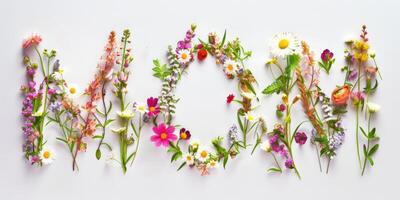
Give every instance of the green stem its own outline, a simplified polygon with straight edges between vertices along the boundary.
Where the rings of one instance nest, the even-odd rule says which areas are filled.
[[[364,156],[364,161],[361,175],[363,176],[365,171],[367,160],[367,156]],[[367,131],[368,135],[370,131],[370,126],[371,114],[369,114],[368,121],[368,133]],[[368,136],[367,141],[367,152],[369,152],[370,144],[370,139]]]
[[[356,109],[356,138],[357,156],[359,164],[360,169],[361,167],[361,161],[359,145],[359,120],[360,102],[357,102]],[[357,84],[358,92],[360,92],[360,78],[361,68],[361,64],[359,64],[358,71],[358,75]]]

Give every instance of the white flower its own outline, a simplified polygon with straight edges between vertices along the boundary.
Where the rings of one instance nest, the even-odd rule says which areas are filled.
[[[178,60],[179,62],[184,64],[188,63],[191,59],[191,54],[189,50],[183,49],[184,50],[180,50],[178,53]]]
[[[216,160],[212,159],[207,163],[207,168],[213,169],[214,168],[218,168],[219,166],[219,164]]]
[[[47,165],[51,164],[55,159],[55,154],[53,150],[50,148],[46,147],[41,150],[43,151],[41,151],[39,156],[41,160],[42,164]]]
[[[258,118],[259,117],[256,117],[253,113],[249,112],[245,113],[245,118],[250,122],[256,121]]]
[[[147,112],[148,112],[148,111],[145,104],[143,103],[137,103],[135,107],[135,111],[139,112],[139,113],[143,114]]]
[[[79,91],[78,87],[74,85],[70,85],[69,87],[68,85],[67,91],[66,91],[69,97],[73,98],[74,97],[78,96],[79,92]]]
[[[229,59],[224,62],[224,72],[229,75],[236,75],[238,68],[238,64],[234,61]]]
[[[269,141],[267,140],[265,141],[262,143],[261,143],[260,147],[263,151],[267,152],[271,152],[271,146]]]
[[[187,153],[183,155],[183,161],[187,163],[185,164],[192,165],[194,164],[194,156],[192,154],[188,153]]]
[[[132,110],[126,109],[122,111],[118,111],[117,114],[118,116],[125,119],[129,119],[133,117],[134,117],[134,112],[130,111]]]
[[[210,151],[209,147],[205,146],[199,146],[198,151],[197,149],[196,155],[195,155],[197,159],[201,162],[205,162],[209,157],[210,155]]]
[[[379,111],[381,106],[377,104],[370,102],[367,104],[368,110],[370,113],[374,113]]]
[[[352,44],[354,42],[355,38],[353,35],[349,35],[345,36],[344,40],[346,44]]]
[[[57,81],[61,81],[63,78],[62,72],[61,74],[59,71],[57,71],[52,74],[52,78]]]
[[[291,33],[286,32],[278,34],[277,34],[270,40],[269,44],[269,48],[272,56],[275,57],[282,57],[280,58],[290,55],[295,54],[300,52],[300,43],[296,35],[295,35]]]

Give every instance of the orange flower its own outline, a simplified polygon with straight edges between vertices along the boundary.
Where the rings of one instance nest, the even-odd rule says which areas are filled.
[[[345,85],[341,87],[335,89],[332,93],[331,100],[332,98],[333,105],[337,106],[341,105],[345,105],[350,96],[350,87],[347,85]]]

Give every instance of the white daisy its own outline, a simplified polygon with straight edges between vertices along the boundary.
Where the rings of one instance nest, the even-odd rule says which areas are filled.
[[[143,114],[147,112],[148,112],[148,111],[145,104],[143,103],[137,103],[135,106],[135,111],[139,112],[139,113]]]
[[[238,66],[236,62],[232,60],[229,59],[224,62],[224,72],[229,75],[236,75],[238,68]]]
[[[53,150],[50,148],[46,147],[41,150],[43,151],[41,151],[39,156],[41,160],[42,164],[47,165],[51,164],[55,159],[55,154]]]
[[[269,48],[272,56],[275,57],[282,57],[280,58],[290,55],[295,54],[300,52],[300,43],[296,35],[295,35],[291,33],[286,32],[278,34],[277,34],[270,40],[269,44]]]
[[[178,53],[178,60],[179,62],[184,64],[188,63],[191,59],[191,54],[189,50],[185,49],[181,50]]]
[[[216,160],[212,159],[207,163],[207,168],[213,169],[214,168],[218,168],[219,166],[219,164]]]
[[[209,157],[210,155],[210,151],[209,147],[205,146],[199,146],[198,151],[197,149],[196,155],[195,155],[197,159],[201,162],[205,162]]]
[[[380,105],[370,102],[367,104],[368,110],[371,114],[372,113],[378,112],[380,109]]]
[[[78,96],[79,94],[79,90],[77,86],[73,85],[69,85],[68,88],[66,88],[68,96],[72,98]]]
[[[194,156],[192,154],[188,153],[187,153],[183,155],[183,161],[187,163],[185,164],[192,165],[194,164]]]

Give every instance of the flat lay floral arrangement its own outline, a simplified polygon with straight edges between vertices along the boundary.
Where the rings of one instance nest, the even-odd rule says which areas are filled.
[[[56,150],[50,146],[47,141],[53,138],[65,146],[70,155],[72,170],[79,170],[79,154],[86,152],[87,148],[95,149],[95,159],[120,166],[124,174],[133,163],[139,152],[140,138],[149,139],[157,148],[164,149],[170,156],[169,162],[176,163],[177,170],[187,167],[197,170],[201,176],[208,175],[214,170],[227,168],[232,160],[245,151],[253,153],[259,148],[273,161],[267,169],[267,173],[281,173],[285,170],[292,171],[301,180],[301,167],[296,159],[295,145],[302,146],[309,143],[316,155],[316,164],[321,172],[329,173],[331,162],[335,162],[346,137],[355,137],[355,166],[360,167],[360,174],[364,176],[366,168],[375,165],[374,157],[379,148],[378,129],[372,126],[380,106],[372,101],[382,76],[376,61],[376,55],[371,49],[366,25],[362,26],[359,38],[352,38],[345,41],[344,64],[338,64],[337,57],[338,53],[327,49],[315,54],[308,43],[293,33],[285,32],[274,35],[268,42],[269,56],[266,65],[274,80],[260,90],[258,83],[254,75],[245,63],[251,58],[252,52],[245,49],[238,37],[230,40],[226,30],[222,35],[212,32],[204,39],[196,38],[197,25],[191,25],[182,38],[173,46],[168,46],[166,63],[158,59],[153,60],[153,76],[161,81],[161,92],[143,102],[132,100],[129,96],[128,80],[132,73],[134,54],[132,47],[132,35],[130,30],[123,30],[119,40],[116,32],[110,31],[102,54],[97,65],[97,71],[91,81],[81,89],[64,78],[66,70],[58,58],[56,50],[41,48],[42,37],[38,34],[33,34],[22,41],[23,61],[26,71],[26,82],[20,87],[23,94],[22,111],[23,152],[26,159],[31,165],[38,166],[48,165],[58,159]],[[215,60],[215,67],[222,71],[227,79],[237,84],[237,91],[221,91],[226,93],[226,99],[222,99],[230,109],[236,109],[235,121],[222,133],[208,142],[195,140],[197,133],[175,121],[175,114],[180,98],[174,93],[183,76],[189,77],[188,70],[194,62],[202,62],[207,59]],[[261,99],[265,98],[278,98],[277,108],[269,113],[261,113],[258,108],[262,106]],[[335,89],[331,91],[324,91],[320,81],[323,77],[332,78]],[[353,108],[355,113],[354,128],[344,126],[344,121],[351,121],[346,114]],[[340,68],[345,77],[334,77],[330,74],[331,68]],[[47,133],[47,126],[52,124],[57,127],[56,135]],[[293,120],[293,112],[303,111],[302,118]],[[276,122],[266,121],[264,115],[275,116]],[[152,135],[141,136],[144,128],[151,130]],[[89,148],[89,140],[96,145]],[[111,140],[117,140],[117,145],[112,145]]]

